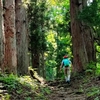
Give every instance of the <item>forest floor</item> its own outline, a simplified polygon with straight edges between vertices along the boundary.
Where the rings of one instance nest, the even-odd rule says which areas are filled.
[[[74,78],[76,77],[72,78],[71,83],[69,84],[64,81],[58,81],[57,83],[57,81],[53,83],[54,82],[49,83],[51,88],[53,92],[47,97],[48,99],[49,100],[100,100],[100,79],[98,78],[89,77],[85,78],[81,77]]]
[[[73,77],[71,78],[71,82],[69,84],[64,81],[66,80],[57,79],[53,81],[49,81],[44,84],[41,85],[41,84],[35,81],[33,83],[33,81],[29,76],[25,78],[21,78],[21,83],[16,82],[15,78],[11,76],[10,78],[2,79],[4,78],[0,77],[0,100],[100,100],[100,77],[96,77],[94,78],[93,76],[87,77],[81,76]],[[27,83],[28,81],[29,83],[29,84]],[[26,84],[25,82],[26,80]]]

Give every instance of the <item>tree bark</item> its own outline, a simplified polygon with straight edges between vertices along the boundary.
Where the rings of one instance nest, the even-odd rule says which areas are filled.
[[[27,21],[26,10],[24,6],[23,7],[23,3],[22,0],[15,0],[16,4],[16,31],[17,45],[17,59],[18,57],[17,64],[18,73],[19,75],[23,75],[27,74],[28,70],[29,63],[28,50],[28,27],[27,23],[29,23]]]
[[[91,61],[95,61],[95,51],[93,37],[91,32],[91,28],[81,21],[78,20],[78,13],[80,10],[81,12],[84,7],[85,5],[86,7],[86,0],[84,1],[85,0],[81,0],[81,3],[80,0],[70,0],[70,7],[71,23],[71,32],[72,36],[73,52],[73,65],[76,72],[80,72],[84,70],[89,62]]]
[[[0,0],[0,67],[3,71],[4,69],[3,70],[4,64],[4,41],[5,43],[4,39],[5,41],[4,30],[4,26],[3,13],[3,2],[4,1]]]
[[[5,7],[4,20],[4,25],[5,39],[5,52],[4,56],[5,60],[5,64],[4,67],[5,65],[5,70],[9,73],[15,73],[16,75],[17,69],[17,64],[16,60],[17,62],[16,51],[16,37],[15,32],[16,34],[15,25],[15,1],[13,0],[5,0],[4,9]]]
[[[34,51],[33,48],[31,54],[32,52],[32,65],[33,69],[35,69],[38,73],[39,74],[40,74],[39,67],[39,58],[40,60],[39,51],[37,49],[36,51],[34,47]]]
[[[44,77],[45,78],[46,78],[45,74],[45,70],[44,59],[44,51],[41,51],[40,58],[40,66],[39,64],[40,75]]]

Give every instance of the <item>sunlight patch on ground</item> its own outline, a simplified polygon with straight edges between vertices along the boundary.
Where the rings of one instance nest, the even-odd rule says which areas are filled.
[[[32,87],[34,90],[37,86],[36,82],[34,81],[36,80],[32,80],[30,76],[24,76],[19,78],[19,82],[22,84],[24,84],[28,86],[32,86]]]

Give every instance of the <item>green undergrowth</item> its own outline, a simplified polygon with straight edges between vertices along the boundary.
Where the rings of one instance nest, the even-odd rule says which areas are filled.
[[[3,84],[4,87],[1,89],[0,87],[0,90],[4,89],[2,90],[7,90],[6,93],[0,92],[0,100],[48,100],[47,95],[52,95],[50,94],[54,92],[52,91],[51,90],[48,86],[49,85],[42,84],[38,82],[38,81],[34,79],[29,76],[23,76],[19,77],[12,74],[8,75],[4,74],[2,75],[0,75],[0,83],[4,83]],[[86,74],[84,75],[80,74],[79,76],[79,74],[73,77],[72,78],[73,81],[71,81],[71,86],[67,88],[73,88],[75,90],[75,94],[85,94],[86,100],[100,100],[100,77],[92,76],[90,74],[90,76]],[[55,80],[53,84],[55,84],[56,87],[61,83]],[[61,85],[63,86],[63,82]],[[67,90],[66,92],[68,92]],[[59,91],[60,93],[60,90]]]
[[[31,76],[26,76],[18,77],[12,74],[8,75],[0,75],[0,83],[3,83],[3,87],[4,85],[3,89],[8,91],[4,94],[2,91],[0,94],[0,98],[1,96],[2,100],[47,100],[46,97],[46,95],[50,94],[51,91],[50,90],[47,86],[43,85],[42,85],[38,82],[30,77]]]
[[[94,74],[90,75],[85,74],[80,76],[78,76],[80,75],[76,76],[77,81],[76,82],[78,83],[78,87],[76,93],[77,94],[85,94],[85,96],[86,100],[100,100],[100,77],[96,76],[92,75]]]

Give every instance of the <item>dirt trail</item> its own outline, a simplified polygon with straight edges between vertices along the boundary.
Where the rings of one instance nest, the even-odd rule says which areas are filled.
[[[10,94],[7,93],[9,92],[5,86],[4,87],[4,83],[0,82],[0,100],[3,100],[4,100],[3,97],[4,99],[4,96],[8,97],[8,95],[11,95],[11,99],[10,99],[8,100],[96,100],[100,100],[100,77],[95,78],[91,77],[89,78],[85,78],[85,76],[81,77],[80,75],[79,77],[75,77],[71,78],[71,80],[70,84],[66,83],[65,80],[60,80],[60,79],[58,80],[46,82],[43,87],[49,87],[51,89],[51,93],[49,95],[47,92],[43,99],[36,99],[33,97],[38,97],[33,94],[36,92],[32,92],[31,89],[23,86],[20,87],[20,89],[24,89],[22,90],[27,92],[23,93],[25,92],[21,93],[17,93],[18,90],[10,91]],[[87,96],[88,91],[89,92],[92,94],[95,94],[92,96]],[[40,93],[38,92],[42,90],[37,90],[37,93]],[[27,96],[29,97],[31,98],[27,98]],[[41,86],[40,84],[39,86]],[[25,99],[26,98],[28,99]],[[47,99],[44,99],[45,98]],[[5,99],[6,100],[8,99]]]
[[[72,84],[63,83],[63,85],[59,86],[61,85],[54,86],[50,86],[52,90],[52,91],[51,95],[48,96],[48,100],[86,100],[85,97],[84,93],[79,92],[81,93],[79,93],[78,89],[72,86]]]
[[[48,100],[95,100],[92,98],[88,98],[86,95],[86,89],[93,86],[92,85],[96,86],[97,85],[99,85],[100,87],[100,80],[96,81],[94,81],[92,80],[86,83],[84,83],[82,79],[75,79],[77,80],[72,80],[70,84],[69,84],[64,81],[59,81],[61,82],[58,81],[57,83],[57,81],[49,83],[50,88],[51,88],[52,92],[48,97],[47,96]]]

